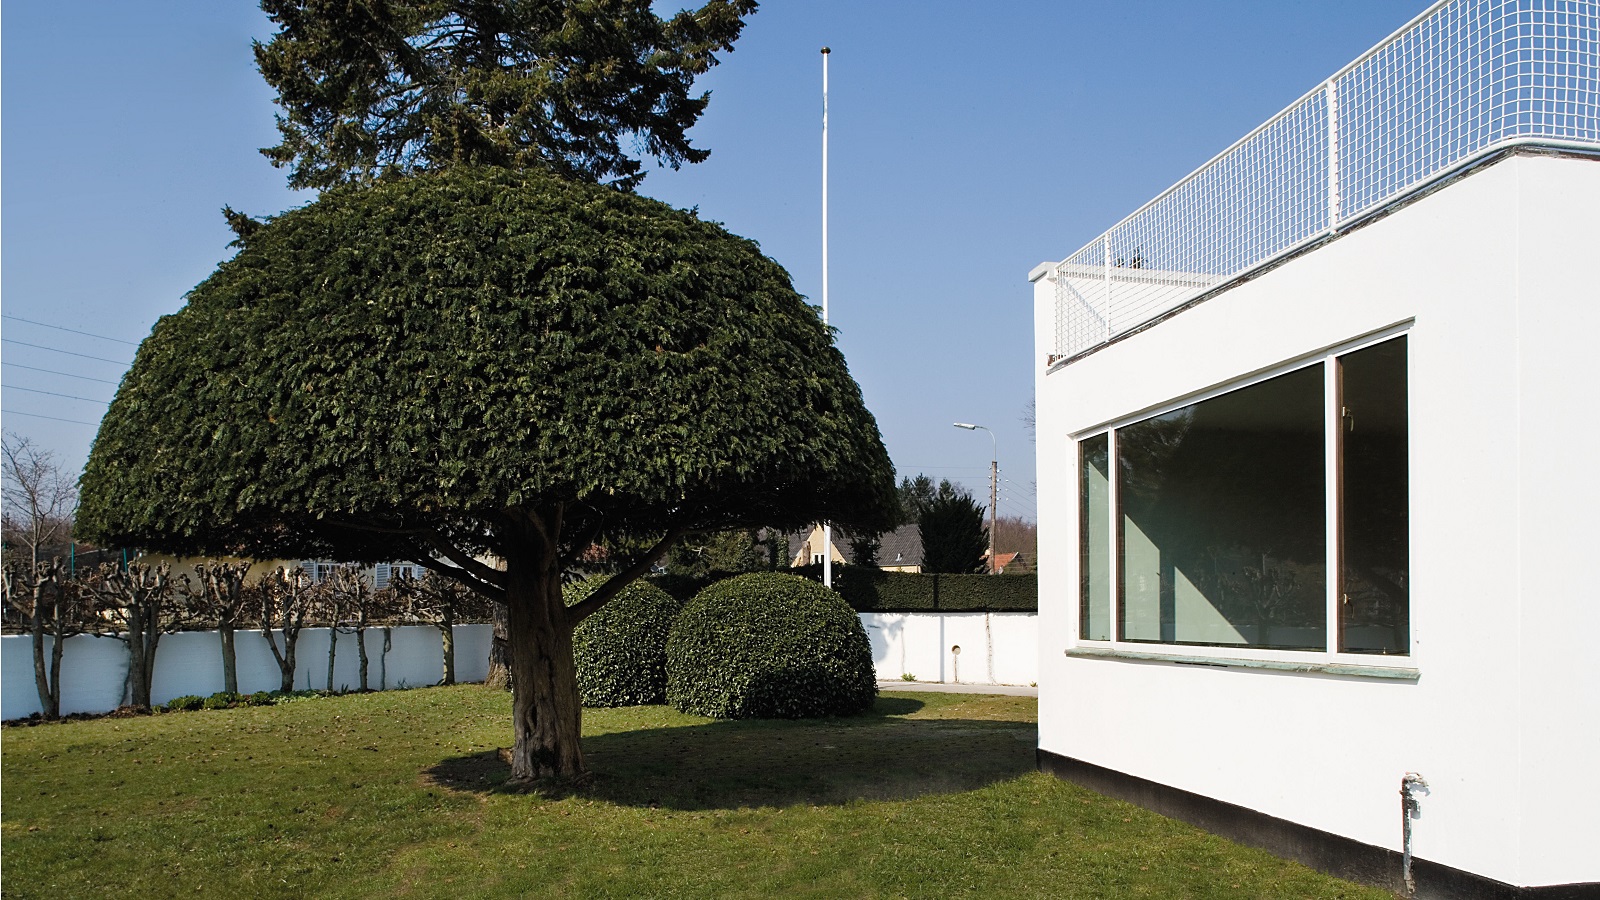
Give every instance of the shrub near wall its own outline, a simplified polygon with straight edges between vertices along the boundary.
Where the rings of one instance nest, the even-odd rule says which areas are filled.
[[[877,691],[870,644],[858,616],[834,592],[814,582],[790,574],[760,573],[735,577],[707,587],[686,606],[673,627],[668,644],[667,701],[681,711],[717,718],[800,718],[855,714],[871,707]]]
[[[672,623],[684,604],[657,586],[636,580],[579,625],[574,634],[574,653],[581,704],[588,707],[611,707],[658,704],[666,701],[666,646]],[[597,576],[565,586],[563,594],[568,606],[583,600],[608,578]]]
[[[868,567],[834,566],[834,588],[857,612],[914,612],[937,611],[966,612],[1036,612],[1038,604],[1038,581],[1036,575],[926,574],[891,572]],[[805,566],[792,571],[820,583],[821,566]]]

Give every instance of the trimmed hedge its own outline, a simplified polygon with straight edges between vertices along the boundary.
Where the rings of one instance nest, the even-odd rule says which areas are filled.
[[[857,612],[917,612],[921,611],[1036,612],[1038,607],[1038,581],[1036,575],[926,574],[892,572],[866,567],[835,565],[833,574],[834,588]],[[821,565],[811,565],[791,570],[817,582],[821,581]]]
[[[859,619],[836,593],[799,576],[756,572],[728,579],[705,588],[686,606],[673,626],[667,649],[667,701],[681,711],[716,718],[805,718],[856,714],[873,706],[877,690],[870,644]]]
[[[666,696],[666,646],[671,625],[684,603],[660,588],[637,580],[579,625],[574,634],[574,653],[581,704],[590,707],[616,707],[663,703]],[[570,606],[587,597],[608,578],[602,575],[564,586],[564,601]]]

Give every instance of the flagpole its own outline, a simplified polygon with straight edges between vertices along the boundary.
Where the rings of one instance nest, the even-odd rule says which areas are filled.
[[[829,319],[828,220],[828,65],[830,48],[824,46],[821,50],[822,58],[822,94],[823,104],[822,127],[822,186],[821,190],[822,208],[822,319],[826,328]],[[823,582],[825,586],[832,587],[832,525],[825,522],[823,528],[824,543],[823,562]]]

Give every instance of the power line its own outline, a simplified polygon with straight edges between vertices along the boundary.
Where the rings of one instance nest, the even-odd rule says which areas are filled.
[[[4,366],[24,369],[88,381],[116,386],[118,382],[52,370],[19,364],[5,361]]]
[[[82,401],[95,403],[103,405],[108,405],[110,401],[91,398],[87,398],[48,391],[12,385],[4,386],[6,390],[15,390]]]
[[[84,422],[80,420],[74,420],[36,414],[25,412],[0,409],[0,414],[9,415],[15,415],[83,425],[94,427],[98,427],[99,423],[91,422]]]
[[[63,354],[125,366],[129,366],[132,362],[115,360],[62,350],[55,348],[6,338],[2,338],[0,343],[4,343],[30,347]]]
[[[36,321],[8,314],[0,314],[0,318],[8,319],[38,326],[90,337],[135,346],[139,346],[137,342],[101,335]]]

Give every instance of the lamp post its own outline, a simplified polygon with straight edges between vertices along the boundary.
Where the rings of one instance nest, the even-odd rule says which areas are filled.
[[[995,547],[995,541],[997,506],[997,483],[998,463],[997,440],[993,432],[984,426],[959,422],[955,422],[954,427],[969,430],[983,430],[990,434],[993,447],[990,478],[991,486],[989,505],[990,517],[989,540],[989,552],[990,574],[998,574],[998,562]]]

